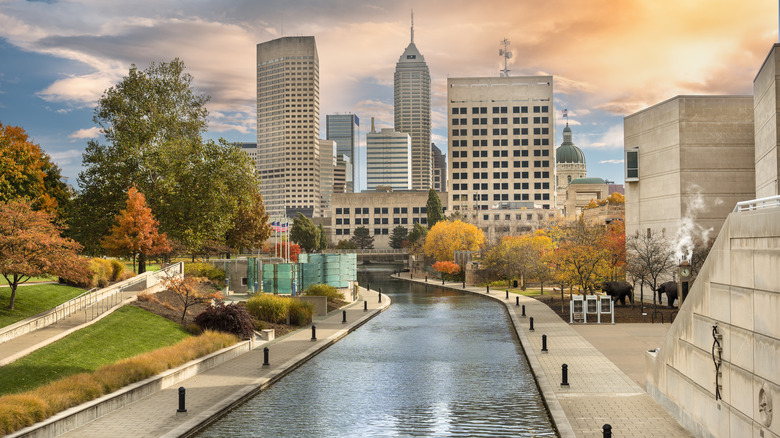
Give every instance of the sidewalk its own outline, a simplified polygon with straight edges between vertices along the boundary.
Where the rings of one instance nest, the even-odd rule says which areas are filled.
[[[263,389],[391,305],[389,297],[382,295],[382,302],[378,303],[378,293],[360,288],[360,300],[345,308],[348,324],[342,324],[342,311],[335,311],[324,317],[314,317],[317,340],[312,340],[311,325],[269,342],[258,342],[253,350],[171,387],[166,388],[59,436],[68,437],[178,437],[209,422],[225,410],[240,403]],[[186,388],[186,414],[178,414],[178,386]],[[263,366],[265,346],[269,348],[269,366]],[[363,299],[367,302],[368,311],[363,311]]]
[[[504,290],[496,290],[487,295],[484,288],[471,287],[463,288],[461,283],[445,282],[444,287],[487,296],[505,304],[549,410],[561,437],[603,437],[602,427],[605,423],[612,426],[613,436],[628,437],[692,437],[689,433],[636,383],[570,325],[562,320],[547,305],[529,297],[513,294],[506,300]],[[568,364],[568,387],[562,386],[562,364]],[[401,273],[403,280],[424,283],[424,279],[416,278],[410,279],[409,273]],[[548,353],[542,353],[542,335],[546,335]],[[520,306],[525,306],[526,317],[522,317],[522,308],[515,305],[518,296]],[[530,331],[530,317],[534,319],[534,331]],[[430,279],[429,283],[440,285],[442,282]],[[618,339],[623,342],[631,338],[623,337]],[[621,345],[613,344],[613,348],[619,349]]]

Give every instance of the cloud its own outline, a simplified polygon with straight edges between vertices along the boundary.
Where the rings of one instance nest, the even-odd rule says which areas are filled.
[[[586,138],[582,145],[582,148],[604,149],[622,149],[624,144],[623,129],[623,125],[615,125],[611,127],[595,141],[589,143]]]
[[[68,136],[68,138],[75,139],[93,139],[98,137],[102,134],[100,128],[96,127],[91,128],[79,129]]]
[[[605,160],[599,161],[599,164],[623,164],[624,162],[624,160],[619,160],[612,159],[608,160]]]
[[[53,161],[59,166],[62,167],[70,164],[76,161],[81,162],[82,151],[74,149],[69,150],[56,152],[52,152],[48,154]],[[74,159],[78,158],[78,160]]]

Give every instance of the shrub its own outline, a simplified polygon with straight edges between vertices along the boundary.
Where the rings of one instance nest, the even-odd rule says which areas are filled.
[[[116,259],[111,259],[110,262],[112,270],[111,275],[111,281],[121,281],[124,273],[125,273],[125,267],[123,263]]]
[[[220,301],[205,310],[195,318],[195,323],[203,329],[218,331],[235,334],[243,339],[247,339],[252,336],[254,328],[254,324],[251,316],[245,307],[237,304],[226,305],[224,302]]]
[[[308,324],[312,321],[314,312],[314,304],[291,298],[287,298],[289,304],[290,324],[300,326]]]
[[[317,284],[311,286],[303,291],[303,295],[314,296],[323,296],[327,297],[327,300],[332,302],[339,301],[344,301],[344,294],[334,287],[326,284]]]
[[[214,282],[225,280],[225,271],[208,263],[187,263],[185,266],[185,273],[187,276],[200,277],[205,277]]]
[[[433,269],[444,274],[455,275],[459,274],[462,271],[459,265],[453,262],[449,261],[439,261],[432,265]]]
[[[252,316],[260,320],[272,323],[285,323],[288,315],[290,299],[270,294],[260,294],[252,297],[246,303],[246,308]]]
[[[113,270],[111,262],[108,260],[100,258],[92,258],[89,262],[90,271],[92,272],[91,283],[86,286],[93,287],[98,287],[103,288],[107,286],[111,280]]]

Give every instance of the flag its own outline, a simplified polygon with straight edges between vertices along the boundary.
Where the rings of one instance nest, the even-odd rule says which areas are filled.
[[[562,112],[563,117],[568,118],[568,111],[567,109],[563,109]]]
[[[280,231],[283,232],[288,232],[289,230],[289,223],[286,222],[283,226],[279,227],[281,228]]]
[[[272,229],[274,232],[278,232],[280,231],[279,226],[277,221],[273,221],[271,224]]]

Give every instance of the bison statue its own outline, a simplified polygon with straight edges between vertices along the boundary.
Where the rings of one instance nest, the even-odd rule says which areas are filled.
[[[666,293],[669,307],[674,307],[674,303],[678,297],[678,287],[677,282],[673,281],[669,281],[662,284],[655,289],[658,294],[658,305],[662,304],[662,294]]]
[[[620,301],[622,306],[626,305],[625,299],[627,296],[633,305],[633,286],[629,283],[625,281],[608,281],[602,284],[602,291],[611,297],[612,297],[613,301]]]

